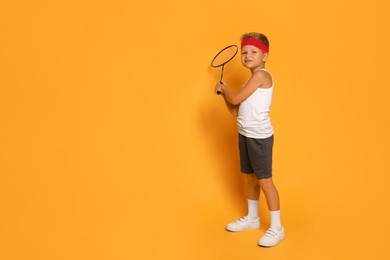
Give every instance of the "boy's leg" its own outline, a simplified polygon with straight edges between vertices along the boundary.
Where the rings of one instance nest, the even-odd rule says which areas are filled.
[[[279,195],[277,190],[271,178],[265,179],[259,179],[260,186],[263,191],[265,195],[269,211],[270,211],[271,223],[270,227],[259,241],[258,244],[261,246],[275,246],[284,239],[284,230],[280,222],[280,204]]]
[[[255,174],[246,174],[247,176],[247,188],[248,208],[248,218],[251,220],[255,220],[259,219],[258,213],[258,209],[260,192],[260,186]]]
[[[246,174],[247,182],[247,196],[248,200],[258,200],[260,195],[260,184],[255,175],[256,174]]]
[[[268,208],[271,211],[276,211],[280,210],[280,206],[279,195],[277,190],[272,180],[272,178],[267,178],[265,179],[259,179],[259,182],[260,186],[263,191],[267,202]]]
[[[258,215],[258,201],[260,193],[260,186],[254,174],[246,174],[247,181],[248,215],[241,218],[227,225],[226,229],[230,231],[240,231],[260,228],[260,221]]]

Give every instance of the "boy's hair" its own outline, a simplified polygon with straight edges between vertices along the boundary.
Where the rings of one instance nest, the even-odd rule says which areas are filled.
[[[251,38],[256,39],[260,41],[264,44],[269,48],[269,42],[267,37],[263,34],[255,32],[250,32],[252,33],[246,33],[241,36],[241,42],[246,39],[249,38]]]

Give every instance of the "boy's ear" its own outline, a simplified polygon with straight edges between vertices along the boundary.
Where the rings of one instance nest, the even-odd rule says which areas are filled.
[[[265,53],[263,57],[263,60],[264,62],[268,59],[269,53]]]

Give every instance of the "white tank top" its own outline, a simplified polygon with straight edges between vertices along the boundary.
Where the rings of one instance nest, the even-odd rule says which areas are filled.
[[[246,99],[240,104],[238,111],[237,123],[238,127],[238,132],[243,135],[250,138],[263,139],[267,138],[272,136],[274,132],[269,115],[269,112],[271,107],[274,84],[272,78],[272,86],[269,88],[258,88]],[[266,69],[261,69],[263,70],[269,73]]]

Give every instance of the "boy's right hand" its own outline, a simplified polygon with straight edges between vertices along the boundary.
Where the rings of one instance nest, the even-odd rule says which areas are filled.
[[[224,86],[224,82],[222,81],[218,81],[220,82],[217,82],[215,89],[215,93],[219,95],[223,92],[222,89],[223,84]]]

